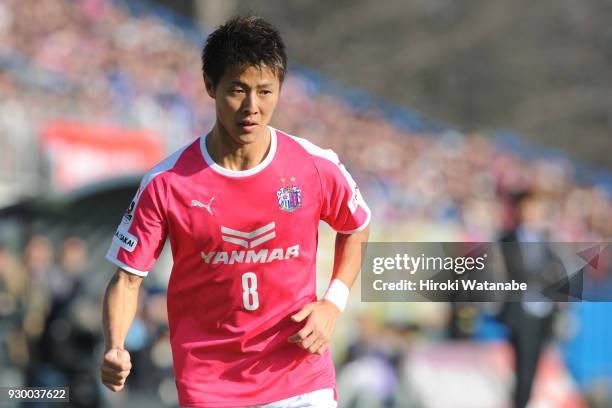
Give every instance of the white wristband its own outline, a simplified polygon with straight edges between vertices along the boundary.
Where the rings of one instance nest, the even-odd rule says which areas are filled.
[[[329,301],[336,305],[342,313],[346,305],[348,299],[349,293],[349,289],[343,282],[338,279],[333,279],[324,296],[324,299]]]

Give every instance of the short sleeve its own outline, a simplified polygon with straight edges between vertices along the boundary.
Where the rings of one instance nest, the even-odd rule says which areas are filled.
[[[322,195],[321,218],[338,232],[347,234],[356,232],[365,228],[370,222],[371,213],[356,183],[339,159],[336,153],[331,150],[322,150],[321,154],[314,157],[321,181]]]
[[[166,239],[167,229],[164,205],[165,201],[163,191],[163,187],[159,177],[149,181],[145,176],[137,193],[129,206],[113,236],[111,245],[106,255],[107,259],[119,267],[131,273],[141,276],[146,276],[161,253]]]

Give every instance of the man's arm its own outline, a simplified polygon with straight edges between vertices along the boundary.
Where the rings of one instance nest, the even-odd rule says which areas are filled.
[[[335,244],[334,265],[332,279],[332,287],[336,280],[340,281],[339,287],[341,291],[345,291],[347,295],[339,295],[345,298],[336,300],[330,295],[330,290],[322,300],[307,305],[300,311],[291,317],[293,321],[300,322],[307,318],[305,326],[295,334],[288,338],[289,342],[295,343],[302,348],[316,354],[323,354],[327,348],[337,320],[344,306],[348,292],[352,286],[360,270],[362,254],[362,244],[368,241],[369,233],[369,225],[362,230],[352,234],[337,234]]]
[[[103,384],[113,391],[118,391],[122,389],[131,368],[130,355],[124,348],[124,342],[137,310],[139,289],[143,278],[125,271],[119,268],[109,283],[103,301],[103,328],[105,343],[105,350],[104,357],[101,367],[101,377]]]
[[[341,281],[350,289],[353,285],[360,271],[362,254],[362,243],[367,242],[369,235],[369,225],[361,231],[351,234],[342,234],[338,233],[336,236],[333,273],[332,280],[337,279]]]

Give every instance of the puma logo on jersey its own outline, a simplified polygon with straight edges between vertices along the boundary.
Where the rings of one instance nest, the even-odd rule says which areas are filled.
[[[291,258],[297,258],[299,255],[299,245],[295,245],[285,249],[281,248],[276,248],[269,250],[265,248],[258,250],[260,251],[253,250],[243,251],[245,250],[226,252],[228,251],[212,251],[208,253],[201,251],[201,257],[206,264],[216,264],[255,263],[269,263],[278,260],[287,260]]]
[[[253,248],[265,242],[275,238],[275,221],[252,231],[241,231],[222,226],[221,225],[222,240],[228,242],[247,248]]]
[[[214,197],[212,197],[208,204],[201,203],[200,201],[196,200],[192,200],[191,202],[191,206],[194,206],[204,208],[211,214],[209,215],[213,215],[211,208],[212,201],[214,200]]]

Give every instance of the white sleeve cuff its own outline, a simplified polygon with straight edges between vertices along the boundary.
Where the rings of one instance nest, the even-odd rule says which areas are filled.
[[[348,230],[344,231],[336,230],[337,233],[346,234],[352,234],[361,231],[366,228],[369,224],[371,219],[371,212],[368,207],[367,209],[366,207],[367,216],[364,222],[358,227],[352,230]]]
[[[120,268],[128,272],[142,277],[146,277],[148,275],[148,271],[141,271],[132,267],[131,267],[120,261],[112,257],[107,254],[105,258]]]

